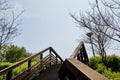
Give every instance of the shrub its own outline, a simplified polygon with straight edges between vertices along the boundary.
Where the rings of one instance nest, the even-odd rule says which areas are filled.
[[[120,72],[112,72],[112,71],[109,67],[108,71],[107,69],[104,70],[103,75],[105,76],[111,80],[120,80]]]
[[[31,55],[31,53],[28,53],[24,47],[20,47],[13,45],[9,45],[11,46],[7,46],[4,54],[6,55],[4,57],[5,61],[10,62],[12,63],[17,62]],[[11,57],[11,55],[12,55],[12,56]]]
[[[8,62],[1,62],[0,65],[0,70],[1,70],[12,65],[12,63]]]
[[[90,58],[89,62],[89,66],[93,69],[97,69],[97,65],[101,63],[102,63],[102,57],[101,56],[98,56]]]
[[[112,71],[116,71],[114,72],[120,71],[120,57],[119,57],[115,55],[110,55],[112,56],[107,56],[107,67],[112,69]]]
[[[107,56],[107,60],[106,58],[107,62],[106,61],[107,65],[104,65],[103,61],[102,63],[102,58],[99,56],[94,57],[90,58],[89,65],[89,66],[98,72],[102,74],[111,80],[120,80],[120,57],[115,55],[110,55],[112,56]]]
[[[107,67],[103,65],[105,64],[100,63],[102,64],[97,64],[97,67],[96,71],[102,74],[103,74],[103,73],[106,68]]]
[[[19,66],[12,70],[14,71],[11,73],[13,73],[13,77],[14,76],[22,72],[27,69],[27,65],[28,67],[27,63],[28,64],[27,62]]]
[[[24,71],[28,68],[28,63],[26,61],[25,63],[19,66],[14,69],[13,68],[12,75],[13,77]],[[7,62],[4,62],[0,63],[0,69],[3,69],[7,67],[12,65],[14,63]],[[0,75],[0,80],[6,80],[6,73],[2,75]],[[33,65],[37,62],[35,61],[34,61],[30,64]]]
[[[0,65],[0,70],[1,70],[8,67],[12,65],[12,63],[8,62],[1,62]],[[0,75],[0,80],[6,80],[6,74],[2,74],[4,75]]]

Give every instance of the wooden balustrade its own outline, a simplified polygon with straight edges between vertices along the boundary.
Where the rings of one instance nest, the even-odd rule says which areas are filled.
[[[49,47],[45,49],[29,57],[14,64],[13,65],[2,70],[0,70],[0,76],[6,74],[7,74],[6,79],[7,80],[32,80],[34,77],[35,76],[41,71],[48,65],[50,64],[50,66],[52,62],[56,62],[56,65],[58,61],[62,63],[64,61],[62,59],[52,47]],[[24,71],[17,75],[16,74],[13,78],[12,74],[13,68],[14,70],[17,66],[18,67],[23,64],[25,63],[28,62],[28,66],[27,70]],[[39,60],[40,58],[39,62],[35,63],[37,64],[31,65],[32,64],[32,60],[37,57],[39,56],[40,57]],[[43,57],[43,55],[46,51],[47,52],[48,50],[50,55],[48,55],[45,57]]]
[[[65,60],[58,73],[59,73],[59,79],[62,80],[108,80],[107,78],[95,71],[89,67],[87,66],[89,62],[87,54],[83,41],[81,41],[72,54],[69,58]]]
[[[52,64],[61,64],[62,62],[62,65],[58,73],[59,73],[59,79],[62,80],[108,80],[108,79],[95,71],[89,67],[87,66],[89,62],[89,61],[85,47],[83,42],[82,40],[68,59],[67,59],[63,62],[62,58],[58,55],[56,51],[51,47],[49,47],[29,57],[14,64],[13,65],[2,70],[0,70],[0,76],[6,74],[6,80],[31,80],[43,70],[48,67],[51,67]],[[17,67],[18,67],[23,64],[27,62],[28,63],[27,68],[27,69],[21,72],[17,75],[13,76],[12,71]],[[38,62],[33,65],[32,64],[32,60],[36,58],[36,57],[38,58],[39,56],[39,58]],[[48,50],[48,55],[44,56],[44,55]]]
[[[87,64],[89,63],[88,55],[87,54],[83,41],[81,41],[74,51],[69,58],[71,58],[79,60],[84,63]]]

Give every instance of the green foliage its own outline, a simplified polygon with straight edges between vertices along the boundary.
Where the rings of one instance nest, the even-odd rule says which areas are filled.
[[[19,66],[14,69],[13,68],[12,75],[13,77],[17,75],[23,71],[25,71],[28,67],[28,63],[27,62]],[[1,64],[0,62],[0,69],[2,69],[12,65],[13,63],[6,62],[2,62]],[[6,80],[6,74],[2,74],[4,75],[0,75],[0,80]],[[37,62],[35,61],[34,61],[30,64],[33,65]]]
[[[1,52],[3,53],[0,53],[0,60],[1,58],[0,66],[0,70],[1,70],[12,65],[12,64],[21,60],[31,55],[32,54],[28,53],[24,47],[21,47],[21,48],[17,46],[11,45],[10,46],[6,46],[5,51],[0,51]],[[27,69],[28,67],[28,62],[25,63],[19,66],[14,69],[13,69],[12,73],[13,77],[18,74]],[[0,75],[0,80],[6,80],[6,75],[8,74],[4,73],[6,74]],[[32,65],[35,64],[37,59],[33,60],[34,61],[30,64]]]
[[[6,50],[5,58],[7,62],[13,62],[11,63],[19,61],[31,55],[32,54],[28,53],[24,47],[21,48],[13,45],[9,46],[8,46]]]
[[[12,75],[13,77],[23,71],[27,69],[27,62],[23,64],[18,67],[17,66],[14,70],[13,68]],[[6,62],[2,62],[2,64],[0,64],[0,68],[2,68],[2,69],[7,67],[11,65],[12,65],[12,63]],[[6,74],[4,74],[0,76],[0,80],[6,80]]]
[[[0,62],[1,62],[3,58],[3,55],[0,51]]]
[[[96,71],[102,74],[103,74],[103,73],[106,68],[106,66],[105,65],[101,63],[102,64],[97,64],[97,68]]]
[[[93,69],[97,69],[97,65],[102,63],[102,57],[101,56],[98,56],[90,58],[89,62],[89,66]]]
[[[111,56],[107,56],[107,66],[106,64],[107,67],[112,69],[112,71],[116,71],[114,72],[120,71],[120,57],[116,56],[117,55],[113,55]]]
[[[25,70],[26,70],[28,65],[27,66],[28,63],[27,62],[15,68],[12,73],[13,75],[14,76]]]
[[[27,63],[25,63],[23,64],[18,67],[14,69],[13,68],[12,75],[14,76],[18,74],[22,71],[26,70],[27,68]],[[0,70],[10,66],[14,63],[5,62],[2,62],[0,65]],[[6,80],[6,74],[4,74],[0,76],[0,80]]]
[[[110,55],[112,56],[107,56],[107,63],[106,61],[107,65],[104,65],[104,63],[102,63],[102,58],[99,56],[94,57],[90,58],[89,66],[98,72],[102,74],[111,80],[120,80],[120,57],[115,55]]]
[[[1,70],[8,67],[12,65],[12,63],[8,62],[1,62],[0,65],[0,70]],[[4,75],[0,75],[0,80],[6,80],[6,74],[2,74]]]
[[[108,70],[106,69],[104,70],[103,75],[105,76],[111,80],[120,80],[120,72],[112,72],[110,68]]]
[[[12,65],[12,63],[8,62],[1,62],[0,65],[0,70],[1,70]]]

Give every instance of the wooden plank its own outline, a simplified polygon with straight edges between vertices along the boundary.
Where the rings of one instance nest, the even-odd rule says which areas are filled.
[[[62,80],[66,80],[67,79],[72,80],[72,79],[75,80],[91,80],[89,78],[80,71],[72,64],[67,60],[65,60],[65,61],[60,69],[58,73],[59,73],[59,79]],[[73,78],[74,78],[75,79],[73,79]]]
[[[79,53],[80,48],[82,48],[83,42],[84,41],[81,41],[74,51],[70,57],[71,58],[75,58]]]
[[[28,78],[28,80],[30,76],[31,77],[31,78],[35,76],[31,76],[32,75],[36,75],[33,73],[36,73],[40,71],[35,69],[38,69],[36,68],[40,66],[40,68],[41,66],[43,70],[44,68],[45,67],[49,65],[46,63],[56,62],[58,62],[54,60],[57,60],[58,57],[60,61],[61,60],[62,63],[63,61],[61,57],[60,57],[52,47],[49,47],[45,49],[29,57],[24,59],[25,60],[22,60],[14,64],[13,65],[2,70],[0,70],[0,75],[1,75],[8,72],[7,80],[8,79],[9,80],[10,78],[14,79],[12,80],[17,79],[25,77]],[[28,61],[28,68],[25,72],[24,70],[22,74],[22,72],[14,77],[12,77],[11,72],[13,69],[17,67],[26,62]],[[35,67],[33,66],[35,65],[31,66],[31,60],[40,55],[40,65],[39,65]],[[44,59],[43,57],[43,53],[49,50],[50,50],[50,53],[53,55],[49,55],[52,57],[46,56]],[[26,75],[29,75],[29,76],[26,77]],[[51,52],[52,50],[52,54]],[[33,70],[35,71],[32,71]]]
[[[16,63],[11,66],[6,68],[2,70],[0,70],[0,75],[4,74],[5,73],[10,71],[20,65],[26,62],[39,55],[40,54],[41,54],[50,49],[52,47],[49,47],[41,51],[40,52],[33,55],[27,58]]]
[[[81,72],[87,77],[91,80],[110,80],[108,79],[94,70],[89,67],[81,62],[75,59],[69,59],[71,58],[67,59],[67,61],[73,65],[76,69],[77,70]],[[71,69],[70,67],[71,71],[73,71],[72,67]]]
[[[63,61],[63,59],[59,56],[55,50],[51,47],[51,51],[61,60],[62,63]]]

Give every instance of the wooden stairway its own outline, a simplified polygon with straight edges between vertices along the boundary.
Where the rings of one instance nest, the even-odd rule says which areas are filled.
[[[69,58],[67,58],[64,62],[62,59],[52,47],[49,47],[29,57],[16,63],[13,65],[2,70],[0,70],[0,77],[3,76],[3,79],[0,80],[110,80],[95,71],[87,66],[87,65],[89,62],[89,61],[85,47],[83,41],[81,41]],[[20,66],[24,64],[28,62],[26,70],[24,70],[19,73],[15,75],[13,75],[13,72],[15,68]],[[36,60],[36,63],[34,64],[32,64],[32,60],[33,61]],[[58,79],[58,75],[59,73],[59,77]],[[54,67],[53,65],[54,63]],[[4,76],[5,75],[7,76]]]
[[[45,70],[40,73],[40,75],[39,75],[35,78],[32,80],[59,80],[58,77],[58,70],[60,69],[61,65],[62,64],[57,64],[59,65],[55,65],[49,69]]]

